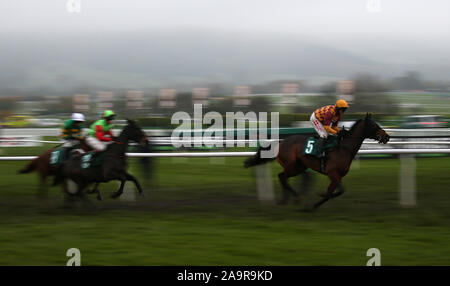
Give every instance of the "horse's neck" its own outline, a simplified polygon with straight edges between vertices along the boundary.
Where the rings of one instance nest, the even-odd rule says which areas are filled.
[[[117,138],[117,141],[123,143],[124,145],[128,145],[129,141],[128,134],[127,135],[128,131],[126,127],[125,129],[123,129]]]
[[[113,153],[125,154],[129,143],[128,135],[127,137],[126,133],[124,129],[119,135],[116,140],[110,148]]]
[[[343,141],[341,145],[346,147],[346,149],[350,150],[351,159],[352,161],[361,147],[362,144],[365,139],[364,132],[364,122],[361,122],[352,132],[352,133],[347,136]]]

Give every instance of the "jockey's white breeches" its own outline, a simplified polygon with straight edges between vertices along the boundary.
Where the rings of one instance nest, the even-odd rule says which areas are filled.
[[[62,146],[62,147],[66,147],[69,148],[73,147],[79,143],[78,140],[72,139],[68,139],[70,140],[65,140]]]
[[[109,142],[105,142],[101,141],[96,138],[91,136],[87,136],[86,139],[85,139],[88,146],[97,151],[104,151],[106,148]]]
[[[316,118],[315,113],[316,112],[313,112],[310,118],[310,120],[314,128],[321,138],[327,138],[329,134],[328,133],[325,129],[322,123]]]

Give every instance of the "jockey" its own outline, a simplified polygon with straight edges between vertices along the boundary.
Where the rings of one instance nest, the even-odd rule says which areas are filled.
[[[102,115],[102,119],[97,121],[92,124],[89,131],[89,135],[86,139],[86,143],[96,152],[104,151],[106,149],[107,143],[112,141],[114,137],[111,130],[115,126],[112,124],[115,117],[115,113],[111,110],[105,110]]]
[[[319,149],[320,153],[326,138],[330,135],[336,135],[340,131],[337,125],[341,118],[344,113],[349,106],[345,100],[339,99],[335,105],[330,105],[319,108],[314,111],[311,116],[310,120],[314,128],[319,135],[321,139],[319,141]]]
[[[63,145],[61,146],[64,148],[70,149],[78,145],[80,139],[82,139],[82,130],[83,126],[82,125],[85,120],[85,118],[83,114],[79,113],[73,113],[70,120],[65,121],[60,137],[61,136],[64,141]]]

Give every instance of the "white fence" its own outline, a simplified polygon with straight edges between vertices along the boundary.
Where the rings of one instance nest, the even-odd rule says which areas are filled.
[[[159,152],[155,153],[125,153],[129,157],[195,157],[247,157],[252,156],[256,154],[256,152]],[[357,154],[361,155],[364,154],[450,154],[450,149],[377,149],[375,150],[359,150]],[[38,157],[36,156],[0,156],[0,161],[23,161],[32,160]]]
[[[384,130],[393,136],[415,136],[419,137],[438,136],[445,136],[450,137],[450,128],[427,128],[423,129],[386,129]],[[18,136],[25,135],[48,136],[60,136],[61,128],[5,128],[0,130],[0,135],[5,136]],[[145,133],[152,136],[171,136],[171,130],[163,129],[144,129]],[[227,129],[208,129],[208,131],[227,131]],[[113,133],[116,134],[121,131],[118,129],[113,129]],[[206,130],[191,130],[196,133],[204,131]],[[85,128],[83,131],[85,133],[89,130]]]
[[[450,154],[450,149],[380,149],[378,150],[359,150],[358,154],[400,154],[399,191],[399,201],[402,206],[407,207],[412,207],[416,205],[416,185],[415,180],[416,166],[415,157],[410,154]],[[130,157],[247,157],[252,156],[257,152],[185,152],[181,153],[169,152],[163,153],[126,153]],[[273,202],[274,198],[274,193],[270,165],[256,166],[257,185],[258,191],[258,197],[260,201]],[[0,160],[5,161],[27,161],[35,158],[38,156],[1,156]]]
[[[450,146],[450,141],[439,141],[435,139],[428,140],[404,141],[396,141],[392,140],[386,145],[374,145],[379,143],[372,141],[365,141],[358,155],[371,154],[399,154],[400,161],[399,184],[399,201],[402,206],[408,207],[416,205],[416,185],[415,180],[416,164],[414,154],[450,154],[450,148],[428,148],[432,146]],[[126,153],[130,157],[247,157],[252,156],[257,152],[159,152],[155,153]],[[274,195],[271,178],[271,173],[269,165],[256,166],[257,186],[260,201],[273,201]],[[222,139],[210,140],[196,140],[194,136],[192,143],[213,144],[221,143],[225,147],[228,142],[236,143],[238,142],[246,144],[254,143],[258,140],[226,140]],[[42,136],[53,136],[59,134],[59,129],[11,129],[20,131],[18,135],[22,135],[37,132]],[[391,129],[392,132],[402,133],[407,136],[423,131],[427,134],[432,134],[439,131],[444,133],[450,137],[449,129],[442,130],[401,130]],[[38,156],[0,156],[0,161],[26,161],[35,159]],[[174,141],[169,137],[151,139],[153,144],[160,145],[171,145]],[[29,140],[21,140],[24,142],[49,143],[59,144],[63,142],[57,141]],[[4,142],[11,142],[11,140],[0,140]],[[152,132],[158,132],[158,130],[152,130]],[[391,148],[398,146],[402,148]],[[45,130],[45,135],[41,132]]]

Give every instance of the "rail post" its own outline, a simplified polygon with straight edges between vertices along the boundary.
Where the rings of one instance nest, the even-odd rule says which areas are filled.
[[[257,185],[258,195],[258,199],[260,202],[267,203],[272,203],[275,201],[274,198],[273,182],[271,169],[271,165],[269,164],[263,164],[265,165],[261,165],[255,166],[256,181]]]
[[[417,201],[416,200],[416,162],[415,155],[411,154],[399,154],[400,161],[400,165],[399,184],[400,188],[399,193],[399,197],[400,205],[404,207],[412,207],[416,206]]]

